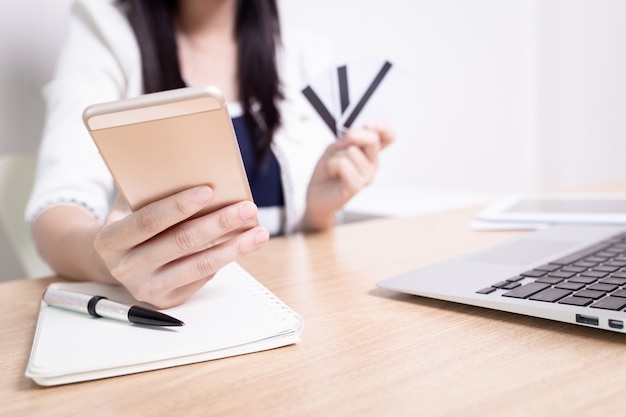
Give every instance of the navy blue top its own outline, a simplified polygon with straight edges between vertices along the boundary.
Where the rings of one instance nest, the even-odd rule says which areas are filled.
[[[232,118],[233,125],[238,142],[244,165],[254,201],[258,207],[263,207],[284,206],[284,199],[280,171],[280,167],[272,151],[268,160],[261,164],[256,159],[254,147],[250,133],[243,116]]]

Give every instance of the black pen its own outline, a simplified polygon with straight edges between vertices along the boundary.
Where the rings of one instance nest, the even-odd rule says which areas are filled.
[[[42,298],[46,304],[57,307],[90,315],[94,317],[104,317],[112,319],[144,325],[161,326],[184,326],[183,322],[175,318],[157,311],[138,306],[131,306],[110,300],[102,296],[97,296],[49,287],[44,292]]]

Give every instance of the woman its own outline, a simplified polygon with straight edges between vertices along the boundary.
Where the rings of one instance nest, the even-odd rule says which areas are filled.
[[[348,200],[374,179],[379,151],[393,141],[393,134],[383,124],[349,131],[338,141],[333,141],[302,100],[300,89],[312,74],[330,64],[321,49],[305,39],[299,39],[297,48],[286,41],[282,48],[276,0],[79,0],[73,7],[68,36],[53,80],[45,89],[48,111],[36,183],[27,210],[27,219],[32,225],[34,238],[43,257],[58,273],[72,278],[124,284],[136,299],[164,308],[180,304],[211,279],[221,267],[263,246],[270,234],[321,231],[334,226],[336,214]],[[206,186],[198,186],[171,196],[131,213],[116,192],[114,183],[81,122],[81,113],[89,105],[162,90],[206,84],[218,86],[228,102],[256,204],[243,201],[192,220],[187,220],[211,202],[212,190]],[[237,228],[247,230],[218,245],[210,244]],[[261,226],[251,227],[258,217]]]

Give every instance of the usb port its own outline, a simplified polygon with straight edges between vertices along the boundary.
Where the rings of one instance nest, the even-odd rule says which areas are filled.
[[[609,318],[608,323],[609,327],[617,329],[622,329],[624,328],[624,324],[622,320],[610,319]]]
[[[576,314],[576,322],[584,324],[599,326],[599,319],[596,317],[578,314]]]

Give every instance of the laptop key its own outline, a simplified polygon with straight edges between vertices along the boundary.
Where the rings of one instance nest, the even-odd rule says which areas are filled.
[[[550,285],[541,283],[532,282],[527,284],[523,285],[512,290],[502,294],[502,296],[516,298],[526,298],[545,289],[550,287]]]
[[[546,275],[547,271],[537,270],[530,270],[519,274],[526,277],[540,277]]]
[[[598,266],[593,268],[592,270],[595,271],[609,272],[610,273],[617,271],[619,268],[620,267],[610,266],[605,264],[605,265]],[[583,271],[579,271],[577,272],[581,272]]]
[[[595,300],[600,298],[606,295],[606,293],[601,291],[597,291],[584,289],[574,294],[576,296]]]
[[[580,297],[571,296],[562,299],[557,303],[563,304],[579,306],[585,306],[589,305],[592,301],[591,299]]]
[[[557,272],[552,272],[548,274],[548,275],[552,277],[564,278],[569,278],[577,274],[575,272],[559,271],[555,271]]]
[[[600,263],[605,262],[608,257],[593,256],[591,257],[585,258],[585,260],[591,262]]]
[[[494,287],[500,289],[512,289],[520,286],[521,285],[519,282],[511,281],[507,281],[502,281],[492,285],[492,287]]]
[[[560,268],[561,266],[562,265],[550,264],[546,264],[535,268],[533,269],[536,270],[551,272],[556,270]]]
[[[595,270],[590,270],[592,271],[587,271],[580,273],[580,276],[588,277],[601,278],[602,278],[608,275],[608,272],[599,271]]]
[[[517,282],[522,280],[526,278],[525,277],[520,275],[521,276],[517,276],[509,278],[505,281]]]
[[[590,284],[596,281],[598,279],[591,277],[586,277],[576,276],[571,278],[567,281],[573,282],[586,284]]]
[[[564,281],[564,278],[549,276],[547,277],[542,277],[535,280],[535,282],[543,283],[548,284],[554,285]]]
[[[569,266],[562,267],[561,271],[578,273],[588,270],[587,269],[586,267],[570,266]]]
[[[594,308],[612,310],[621,310],[626,307],[626,298],[617,297],[613,297],[609,296],[600,300],[596,302],[589,307]]]
[[[611,295],[615,297],[619,297],[626,298],[626,291],[625,289],[621,289],[617,291],[611,294]]]
[[[604,283],[605,284],[599,283],[594,284],[590,285],[586,288],[589,290],[601,291],[606,292],[611,292],[618,288],[618,286]]]
[[[553,288],[549,288],[533,295],[528,298],[531,300],[550,302],[555,302],[562,298],[566,297],[572,293],[572,291],[561,289]]]
[[[582,261],[572,264],[575,265],[573,266],[588,268],[593,267],[597,265],[597,263],[588,262]]]
[[[493,287],[487,287],[477,291],[478,294],[489,294],[497,290]]]
[[[585,287],[585,284],[572,282],[564,282],[556,285],[555,284],[555,288],[565,289],[568,290],[577,291]]]
[[[599,280],[599,283],[607,284],[611,284],[620,286],[626,284],[626,278],[621,278],[610,277]]]

